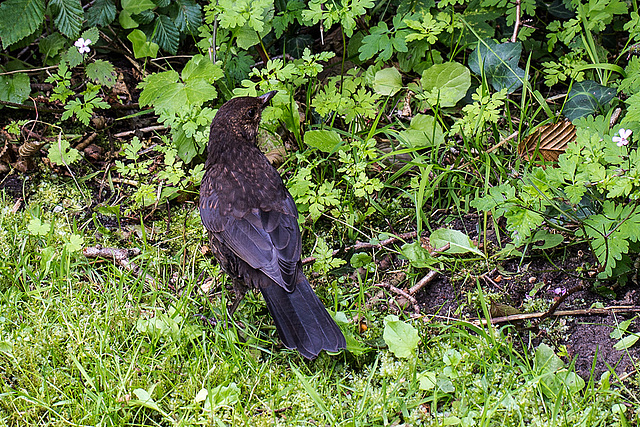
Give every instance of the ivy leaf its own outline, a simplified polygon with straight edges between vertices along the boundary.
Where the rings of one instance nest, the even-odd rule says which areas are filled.
[[[490,38],[479,42],[477,47],[470,56],[468,64],[470,69],[476,74],[481,76],[485,75],[487,79],[496,91],[507,89],[507,93],[511,93],[521,87],[525,76],[524,71],[517,65],[523,48],[521,42],[513,43],[505,43],[499,44]]]
[[[426,92],[430,93],[429,99],[430,105],[436,105],[436,101],[442,107],[454,107],[459,100],[465,96],[471,84],[470,72],[468,68],[456,62],[448,62],[443,64],[435,64],[423,72],[421,80],[422,89]]]
[[[610,102],[616,94],[616,90],[599,84],[591,80],[586,80],[574,84],[568,95],[568,99],[563,110],[564,115],[571,121],[595,112]]]
[[[322,152],[329,153],[334,150],[335,147],[342,142],[340,135],[336,131],[330,130],[313,130],[305,132],[304,139],[305,144],[311,147],[316,148]]]
[[[193,0],[176,0],[176,4],[178,8],[178,13],[175,19],[175,24],[179,31],[183,33],[189,33],[193,35],[197,34],[198,29],[202,24],[202,16],[201,7]]]
[[[136,59],[145,57],[149,57],[156,58],[159,47],[157,43],[151,42],[147,40],[147,36],[140,29],[135,29],[126,37],[132,42],[132,46],[134,51],[134,55]]]
[[[410,358],[417,347],[420,340],[417,330],[411,325],[401,320],[395,315],[387,315],[384,320],[385,325],[383,334],[383,338],[387,344],[390,350],[397,358]]]
[[[0,100],[21,104],[29,97],[30,91],[30,80],[27,74],[23,73],[18,73],[13,75],[0,75]]]
[[[54,20],[55,23],[60,32],[66,36],[73,39],[77,38],[80,32],[84,15],[80,0],[53,0],[49,3],[55,15]]]
[[[13,44],[34,33],[41,25],[44,19],[45,5],[45,0],[7,0],[0,3],[0,37],[4,49]]]
[[[403,86],[401,73],[394,67],[390,67],[378,71],[375,75],[373,86],[375,92],[384,96],[391,96],[398,92]]]
[[[156,43],[165,51],[173,55],[177,53],[179,41],[179,32],[171,18],[165,15],[159,15],[155,22],[155,33],[151,41]]]
[[[90,27],[101,27],[106,26],[112,23],[116,16],[116,7],[113,0],[96,0],[91,7],[86,10],[87,25]]]
[[[112,87],[116,82],[116,74],[113,66],[110,62],[98,59],[91,63],[87,64],[86,69],[86,74],[89,79],[93,80],[98,83],[108,87]]]

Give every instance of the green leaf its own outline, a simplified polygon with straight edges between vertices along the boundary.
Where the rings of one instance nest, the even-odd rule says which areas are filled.
[[[600,85],[594,81],[586,80],[574,84],[568,95],[568,99],[564,106],[563,113],[568,119],[572,121],[579,118],[595,112],[602,108],[612,100],[616,93],[615,89]]]
[[[640,337],[640,336],[635,334],[632,334],[625,337],[612,346],[617,350],[622,351],[620,350],[625,350],[631,347],[637,342]]]
[[[48,153],[48,157],[51,162],[58,165],[68,165],[76,161],[80,158],[79,152],[75,149],[70,147],[69,142],[59,137],[57,142],[51,144]]]
[[[58,32],[54,32],[54,33],[46,37],[39,42],[38,46],[40,53],[44,56],[45,60],[50,59],[55,57],[64,49],[67,42],[67,38],[62,35]]]
[[[461,64],[454,62],[448,62],[441,64],[435,64],[423,72],[421,80],[421,85],[424,91],[430,93],[429,102],[434,105],[438,102],[441,107],[452,107],[465,96],[471,84],[470,70]]]
[[[425,147],[437,145],[444,143],[444,134],[442,128],[432,115],[417,114],[411,119],[410,126],[407,130],[399,132],[400,139],[407,145],[411,147]]]
[[[150,0],[121,0],[122,9],[133,15],[138,14],[146,10],[153,9],[157,6]]]
[[[68,240],[64,245],[64,249],[68,252],[76,252],[82,249],[84,242],[83,237],[79,235],[73,234],[71,234],[68,239]]]
[[[388,346],[390,351],[398,358],[408,358],[412,356],[420,341],[417,330],[411,325],[401,320],[395,315],[387,315],[384,320],[385,325],[383,334],[383,338]]]
[[[391,96],[398,92],[403,86],[401,73],[394,67],[379,70],[375,75],[373,86],[375,92],[384,96]]]
[[[137,21],[132,18],[131,13],[125,10],[122,10],[118,16],[119,22],[123,29],[131,29],[136,28],[140,25]],[[145,39],[146,41],[146,36]]]
[[[417,378],[419,382],[419,388],[422,390],[433,390],[436,386],[437,382],[436,381],[437,376],[436,372],[430,371],[426,371],[418,374]]]
[[[0,75],[0,100],[21,104],[29,97],[30,91],[30,80],[28,75],[24,73],[17,73],[12,75]]]
[[[476,247],[468,236],[460,231],[446,228],[440,228],[432,233],[429,238],[429,241],[432,247],[437,248],[442,248],[448,244],[451,246],[444,252],[451,254],[461,254],[471,252],[481,256],[485,257],[484,253]]]
[[[52,225],[46,222],[43,223],[39,218],[32,218],[27,226],[27,230],[29,231],[31,235],[36,236],[46,236],[50,232]]]
[[[519,68],[518,64],[522,49],[522,45],[520,42],[514,43],[505,43],[499,44],[490,38],[479,42],[477,47],[470,56],[468,64],[470,69],[476,74],[481,76],[484,75],[496,91],[507,89],[507,93],[511,93],[521,87],[525,77],[524,70]]]
[[[564,240],[563,234],[552,234],[545,230],[538,230],[532,238],[530,242],[535,244],[533,247],[535,249],[544,250],[553,248],[561,244]],[[542,245],[537,244],[539,242],[543,242]]]
[[[84,17],[82,6],[79,0],[51,0],[50,5],[54,14],[54,22],[61,33],[70,38],[74,39],[78,37]]]
[[[128,402],[133,405],[138,405],[160,412],[162,412],[160,408],[156,402],[152,398],[150,393],[143,389],[139,388],[133,391],[138,400],[132,400]]]
[[[312,130],[306,132],[304,135],[304,141],[307,146],[315,148],[326,153],[331,153],[337,145],[342,143],[342,140],[340,136],[336,131],[330,130]]]
[[[415,241],[415,242],[404,244],[401,249],[402,254],[408,259],[413,267],[418,268],[427,268],[432,266],[438,263],[437,259],[431,256],[427,250],[421,246],[420,241]]]
[[[151,41],[156,43],[165,51],[173,55],[177,53],[179,41],[179,32],[171,18],[165,15],[159,15],[155,22],[155,32]]]
[[[240,395],[240,390],[234,381],[227,386],[218,385],[209,392],[205,401],[204,408],[207,411],[214,411],[219,408],[224,407],[233,407],[239,401]]]
[[[91,63],[87,64],[86,69],[86,74],[89,79],[93,80],[98,83],[108,87],[112,87],[116,82],[117,77],[115,71],[114,66],[109,62],[102,60],[98,59]]]
[[[234,29],[234,34],[236,37],[236,43],[240,49],[246,50],[257,44],[261,41],[256,32],[257,31],[246,25],[241,27]]]
[[[113,0],[95,0],[92,6],[87,9],[86,12],[87,26],[92,27],[103,27],[112,23],[116,16],[116,7]]]
[[[135,58],[138,59],[138,58],[149,57],[156,58],[159,47],[158,44],[151,42],[147,40],[147,36],[141,30],[135,29],[130,33],[127,37],[132,43]]]
[[[13,44],[34,33],[40,27],[44,20],[45,4],[45,0],[7,0],[0,3],[0,37],[3,49]]]

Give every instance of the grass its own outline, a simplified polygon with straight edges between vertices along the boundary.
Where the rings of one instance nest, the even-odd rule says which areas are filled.
[[[369,329],[356,337],[353,321],[342,325],[350,336],[351,353],[332,356],[324,354],[311,363],[278,345],[276,332],[259,295],[249,295],[238,311],[235,325],[221,317],[224,297],[219,292],[209,299],[199,290],[201,271],[219,277],[219,272],[198,250],[204,234],[192,209],[173,213],[168,235],[147,235],[146,242],[135,238],[118,244],[141,245],[143,252],[134,261],[161,283],[160,289],[150,289],[144,280],[107,262],[88,261],[78,251],[60,250],[70,233],[79,233],[87,245],[96,240],[95,230],[77,227],[66,210],[54,213],[49,202],[35,199],[30,209],[12,213],[10,201],[2,200],[0,223],[4,231],[0,269],[0,426],[241,425],[333,426],[408,425],[514,426],[525,425],[591,426],[634,425],[639,421],[640,406],[632,391],[611,376],[592,378],[583,384],[572,374],[570,363],[564,363],[550,350],[533,349],[507,328],[480,328],[464,322],[443,323],[427,316],[407,322],[418,332],[421,342],[408,358],[398,358],[384,345],[385,313],[362,311],[364,292],[347,280],[329,285],[323,279],[316,280],[319,293],[330,307],[338,285],[341,299],[352,302],[341,306],[343,321],[358,313],[367,315]],[[28,226],[36,211],[43,221],[57,225],[45,234],[37,234]],[[101,236],[102,244],[117,243],[116,233]],[[485,307],[482,291],[478,289],[481,307]],[[218,318],[216,326],[205,320]]]

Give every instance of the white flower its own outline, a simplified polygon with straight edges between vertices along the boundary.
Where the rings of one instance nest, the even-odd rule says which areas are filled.
[[[93,42],[89,39],[87,39],[79,38],[74,44],[78,49],[79,53],[84,54],[84,53],[88,53],[90,50],[89,45]]]
[[[632,132],[633,131],[629,129],[625,129],[621,128],[618,132],[618,136],[614,136],[612,139],[613,142],[616,142],[617,146],[621,147],[629,144],[629,140],[627,139],[631,136]]]

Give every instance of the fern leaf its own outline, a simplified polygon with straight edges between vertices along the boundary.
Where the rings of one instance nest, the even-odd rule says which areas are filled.
[[[80,0],[52,0],[50,4],[55,15],[54,22],[61,33],[68,37],[73,39],[78,37],[81,28],[84,15]]]
[[[4,49],[13,44],[34,33],[40,26],[44,20],[45,0],[7,0],[0,3],[0,37]]]

